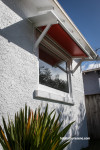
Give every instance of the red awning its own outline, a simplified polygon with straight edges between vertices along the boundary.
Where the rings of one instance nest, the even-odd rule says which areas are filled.
[[[58,45],[66,52],[72,57],[89,57],[86,54],[78,45],[70,36],[61,26],[60,24],[54,24],[54,26],[53,24],[49,30],[46,35],[53,41]],[[40,46],[39,51],[39,58],[46,62],[47,63],[53,66],[54,66],[62,61],[61,60],[61,59],[56,57],[53,55],[47,50],[48,51],[44,50],[44,48]],[[37,28],[42,31],[44,30],[46,26],[42,26],[42,27]]]
[[[68,53],[71,55],[69,56],[76,57],[74,56],[78,57],[76,56],[83,57],[88,57],[85,53],[69,35],[61,26],[60,24],[54,24],[54,26],[53,24],[47,33],[48,36],[52,39],[61,47]],[[38,28],[41,30],[44,30],[45,28],[45,26],[43,26]]]

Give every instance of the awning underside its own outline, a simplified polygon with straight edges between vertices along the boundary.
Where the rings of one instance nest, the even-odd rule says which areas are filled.
[[[62,60],[54,54],[46,49],[44,46],[40,45],[39,48],[39,58],[45,62],[51,65],[51,66],[55,66],[60,63],[62,62]]]
[[[69,35],[61,26],[60,24],[55,24],[53,25],[52,25],[46,35],[47,36],[58,45],[66,52],[72,57],[88,57],[84,51],[83,53],[83,51],[75,42]],[[42,27],[37,28],[42,31],[44,30],[46,26],[42,26]]]

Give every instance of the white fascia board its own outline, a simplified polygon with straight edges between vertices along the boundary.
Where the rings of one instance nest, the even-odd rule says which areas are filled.
[[[84,49],[84,48],[78,41],[71,33],[59,19],[59,23],[62,27],[69,35],[75,42],[83,51],[84,52],[91,58],[92,58],[88,51]]]
[[[74,32],[77,32],[78,39],[80,39],[84,42],[82,43],[86,43],[85,44],[84,48],[87,52],[88,50],[91,56],[90,59],[92,56],[92,59],[94,59],[98,56],[97,55],[95,52],[86,40],[79,30],[75,25],[71,19],[70,18],[65,11],[61,6],[57,0],[53,0],[54,4],[53,5],[55,4],[56,5],[55,9],[57,9],[58,8],[63,16],[64,19],[65,17],[65,22],[68,22],[72,27],[72,32],[74,28]],[[77,40],[77,37],[76,38]]]
[[[53,15],[57,18],[57,23],[61,25],[62,27],[69,35],[75,42],[83,51],[84,52],[89,56],[89,58],[93,59],[93,57],[91,55],[92,51],[95,58],[97,57],[97,55],[92,49],[91,47],[91,50],[87,50],[83,47],[81,43],[79,43],[79,42],[75,37],[74,35],[73,37],[73,35],[67,27],[66,29],[66,27],[57,16],[53,11],[51,11]],[[86,42],[86,44],[87,44],[87,43]]]

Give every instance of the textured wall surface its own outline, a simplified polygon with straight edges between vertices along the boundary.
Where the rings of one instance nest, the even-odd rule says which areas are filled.
[[[91,71],[93,72],[88,72],[84,74],[83,73],[83,77],[84,85],[85,95],[99,94],[100,94],[100,79],[98,73],[99,72]]]
[[[13,120],[14,113],[17,112],[20,108],[25,106],[25,102],[29,106],[34,109],[36,108],[40,105],[43,110],[48,102],[49,107],[49,111],[55,109],[58,114],[60,111],[62,115],[61,120],[65,120],[64,121],[63,127],[72,121],[76,121],[75,122],[68,135],[68,136],[83,137],[87,137],[87,126],[86,122],[84,98],[83,86],[82,75],[80,71],[80,69],[78,69],[72,77],[73,95],[73,99],[76,105],[72,106],[62,104],[50,102],[41,100],[37,100],[33,98],[33,96],[34,90],[38,90],[39,76],[39,71],[38,50],[33,52],[33,48],[35,39],[35,34],[33,26],[30,22],[28,22],[19,8],[17,8],[17,4],[14,3],[14,1],[7,0],[4,0],[0,1],[0,35],[0,124],[2,124],[1,117],[2,119],[2,115],[7,119],[8,114]],[[87,141],[72,141],[68,148],[70,150],[79,150],[83,147],[86,147],[88,143]],[[76,65],[75,61],[73,64]]]

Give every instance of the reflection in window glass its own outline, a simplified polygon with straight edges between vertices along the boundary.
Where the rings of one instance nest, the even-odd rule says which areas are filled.
[[[68,92],[68,85],[67,78],[67,74],[57,67],[53,67],[45,62],[41,60],[39,60],[39,83],[53,88],[66,92]],[[64,61],[60,66],[64,68],[65,70],[66,68],[66,64]]]

